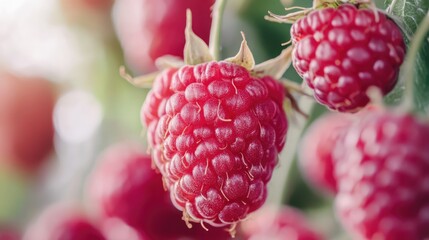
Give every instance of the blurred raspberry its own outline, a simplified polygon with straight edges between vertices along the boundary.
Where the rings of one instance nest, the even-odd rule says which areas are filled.
[[[130,240],[153,240],[147,236],[142,232],[138,231],[127,224],[121,219],[114,217],[111,218],[106,218],[102,220],[100,226],[101,230],[108,240],[119,240],[123,239]]]
[[[336,172],[338,187],[338,194],[336,200],[336,207],[340,218],[345,226],[355,235],[363,239],[416,240],[429,238],[429,201],[429,178],[427,173],[429,169],[429,149],[427,145],[429,141],[429,126],[427,120],[421,120],[409,114],[387,110],[370,112],[352,125],[338,143],[333,154],[337,161]]]
[[[186,23],[185,13],[188,8],[192,11],[193,19],[193,29],[197,35],[208,43],[211,23],[211,7],[214,3],[214,0],[172,0],[116,0],[113,9],[113,20],[117,36],[121,44],[128,65],[135,73],[145,73],[155,70],[155,60],[161,56],[168,55],[183,57],[183,51],[185,43],[185,36],[184,32]]]
[[[324,239],[321,234],[314,229],[313,228],[302,213],[298,210],[287,206],[282,206],[278,208],[272,207],[267,207],[263,208],[250,217],[248,220],[242,222],[240,226],[240,233],[243,237],[244,240],[263,240],[267,239],[274,240],[320,240]]]
[[[301,170],[306,178],[312,185],[326,193],[333,195],[337,192],[337,183],[334,174],[334,170],[335,166],[332,153],[337,141],[343,132],[351,124],[352,120],[351,116],[338,113],[333,114],[327,114],[317,119],[307,130],[299,146],[299,161]]]
[[[0,162],[7,162],[25,169],[30,172],[35,172],[41,167],[47,158],[53,147],[53,141],[54,133],[52,116],[55,99],[55,92],[52,85],[47,81],[39,78],[18,76],[3,72],[0,75],[0,94],[1,98],[0,105]]]
[[[16,231],[15,230],[3,227],[0,227],[0,240],[20,240],[21,238],[20,234]]]
[[[90,220],[84,215],[82,211],[75,207],[70,205],[56,205],[50,207],[42,212],[40,216],[30,226],[25,233],[24,240],[105,240],[104,237],[96,226],[92,224]]]
[[[167,240],[182,239],[217,239],[215,240],[229,239],[228,233],[222,229],[210,228],[208,232],[198,225],[194,225],[190,230],[182,220],[182,214],[173,207],[170,200],[168,192],[164,190],[161,178],[151,167],[151,160],[149,156],[141,152],[140,147],[136,144],[126,143],[109,146],[101,156],[93,173],[89,182],[88,195],[91,208],[101,221],[107,221],[104,225],[110,226],[109,232],[114,235],[121,234],[129,234],[138,240],[147,239]],[[124,230],[126,233],[119,233]],[[132,232],[134,228],[137,232]]]

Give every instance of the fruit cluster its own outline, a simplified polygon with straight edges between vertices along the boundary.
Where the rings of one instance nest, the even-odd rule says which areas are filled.
[[[230,63],[206,61],[186,63],[180,68],[168,68],[155,79],[153,89],[148,95],[142,110],[143,121],[148,130],[148,139],[151,149],[154,163],[162,175],[165,186],[169,189],[174,205],[184,212],[185,221],[204,222],[214,226],[232,226],[260,207],[264,201],[266,194],[265,186],[276,163],[277,153],[282,150],[287,127],[282,106],[284,89],[277,80],[265,77],[255,78],[253,69],[247,65],[248,60]],[[314,90],[315,100],[333,110],[344,112],[357,112],[369,103],[368,89],[378,87],[383,95],[392,90],[398,78],[399,67],[404,59],[405,46],[401,30],[390,18],[383,13],[364,4],[340,4],[336,3],[299,14],[293,13],[294,21],[291,29],[293,65],[309,87]],[[363,237],[392,236],[387,238],[411,236],[415,239],[426,236],[416,225],[423,226],[423,218],[418,206],[411,217],[406,213],[379,213],[377,208],[391,209],[372,197],[378,185],[370,180],[364,179],[363,174],[375,175],[378,163],[372,163],[372,155],[367,161],[371,164],[364,164],[365,154],[384,154],[380,159],[389,158],[389,145],[376,145],[372,142],[363,146],[356,138],[349,148],[358,148],[346,151],[347,147],[336,146],[347,142],[345,134],[356,117],[370,116],[381,110],[375,108],[370,110],[364,110],[352,117],[338,113],[320,120],[312,128],[302,143],[300,154],[303,170],[311,181],[332,194],[338,194],[338,209],[346,225]],[[415,206],[426,197],[418,194],[404,205],[404,211],[411,205]],[[362,174],[356,177],[346,171],[351,167],[356,167],[362,164],[365,168]],[[395,227],[395,221],[405,220],[405,216],[413,221],[402,230]],[[375,141],[376,129],[368,126],[367,135],[361,139]],[[385,218],[385,214],[392,214],[387,217],[393,224],[386,227],[377,227]],[[358,198],[362,187],[366,192],[362,203],[354,203],[353,199]],[[203,59],[212,59],[203,51],[204,47],[198,47]],[[372,209],[373,217],[368,221],[366,208]],[[290,20],[288,14],[284,17],[273,15],[278,20]],[[340,149],[345,152],[333,155],[334,149]],[[391,184],[390,177],[396,175],[388,174],[387,185]],[[385,131],[394,131],[398,126],[393,126]],[[407,185],[404,191],[408,193],[411,187]],[[393,193],[384,193],[379,196],[394,195]],[[242,52],[242,59],[250,57]],[[365,204],[373,202],[371,208]],[[363,181],[366,185],[361,187]]]
[[[376,10],[362,8],[358,5],[342,4],[335,8],[324,8],[312,12],[296,21],[291,28],[292,42],[295,46],[293,54],[293,65],[313,91],[316,100],[331,109],[343,112],[354,112],[361,110],[356,114],[332,113],[320,118],[311,125],[301,143],[299,154],[301,169],[311,184],[323,191],[335,196],[335,207],[338,218],[355,239],[425,239],[429,237],[427,229],[427,214],[429,193],[425,185],[429,160],[429,151],[424,146],[427,142],[429,127],[426,120],[411,113],[404,107],[393,109],[375,105],[362,110],[369,102],[368,87],[377,87],[380,94],[387,94],[394,87],[398,77],[399,68],[405,55],[405,46],[401,31],[393,21],[383,13]]]
[[[121,71],[123,77],[137,87],[150,88],[141,108],[140,117],[147,142],[147,150],[138,143],[125,141],[107,146],[98,159],[84,184],[83,201],[64,201],[46,208],[28,225],[23,234],[23,240],[103,240],[254,239],[323,240],[326,234],[309,221],[300,210],[291,206],[267,203],[268,185],[278,164],[289,164],[279,156],[282,151],[293,154],[293,149],[284,149],[292,117],[288,114],[294,110],[302,113],[296,102],[309,90],[324,110],[332,111],[311,123],[300,140],[297,155],[301,172],[309,183],[334,202],[334,210],[343,227],[354,239],[383,240],[420,240],[429,238],[429,150],[429,125],[427,119],[404,107],[387,107],[377,101],[397,87],[401,66],[407,53],[402,30],[388,14],[378,9],[369,0],[314,0],[313,7],[281,16],[270,13],[266,18],[274,21],[292,23],[289,45],[275,58],[256,64],[244,34],[240,49],[235,56],[220,60],[219,27],[224,1],[160,1],[157,6],[147,0],[79,1],[79,7],[89,6],[105,20],[112,5],[115,30],[127,64],[134,72],[148,74],[134,78]],[[52,115],[56,96],[50,85],[39,79],[28,81],[6,73],[0,75],[0,167],[11,165],[37,175],[54,146]],[[301,87],[282,77],[291,64],[304,82]],[[19,234],[9,230],[0,220],[0,239],[20,239]],[[63,1],[66,7],[73,2]]]

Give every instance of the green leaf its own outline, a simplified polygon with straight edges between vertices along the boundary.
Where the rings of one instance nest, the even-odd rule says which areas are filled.
[[[428,11],[429,7],[429,0],[386,0],[385,5],[389,6],[389,12],[399,23],[403,29],[406,38],[405,40],[407,45],[409,45],[416,30],[422,20]],[[429,41],[425,41],[422,46],[419,54],[417,57],[415,64],[414,91],[414,103],[417,110],[425,112],[429,112],[429,56]],[[404,84],[402,80],[386,98],[386,102],[389,104],[397,104],[402,98],[404,88]]]
[[[29,187],[29,183],[23,174],[11,168],[7,168],[4,166],[0,166],[0,223],[5,222],[9,222],[17,220],[20,214],[22,214],[23,208],[25,204],[26,199],[28,199]]]

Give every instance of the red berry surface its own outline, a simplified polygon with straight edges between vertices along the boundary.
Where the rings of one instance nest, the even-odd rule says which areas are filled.
[[[211,23],[211,8],[214,3],[214,0],[142,0],[117,0],[114,5],[113,16],[113,20],[117,36],[120,41],[128,66],[134,71],[138,73],[144,73],[155,69],[154,63],[157,58],[167,54],[182,57],[185,41],[186,9],[191,9],[193,21],[192,26],[195,33],[208,43]]]
[[[24,240],[105,240],[105,238],[100,231],[81,211],[70,205],[56,205],[49,208],[44,211],[27,230],[24,236]]]
[[[284,98],[284,88],[271,77],[254,78],[244,67],[227,62],[210,62],[191,66],[185,66],[177,70],[166,71],[155,80],[154,87],[143,104],[142,119],[148,129],[149,140],[152,150],[153,159],[171,193],[171,198],[176,207],[184,212],[192,220],[218,226],[232,225],[260,207],[265,201],[267,193],[266,184],[270,180],[273,170],[277,163],[277,155],[284,146],[287,129],[287,120],[282,105]]]
[[[151,157],[139,151],[139,146],[135,144],[122,143],[110,146],[102,155],[91,178],[89,188],[89,202],[98,219],[110,221],[111,228],[121,228],[117,221],[111,221],[108,219],[115,218],[119,219],[129,226],[136,230],[139,235],[139,239],[176,240],[177,239],[209,239],[218,240],[229,239],[229,234],[223,229],[210,228],[209,231],[204,230],[199,224],[194,224],[190,230],[182,219],[182,214],[172,205],[169,194],[163,187],[161,175],[155,172],[151,167]],[[127,226],[122,226],[123,230]]]
[[[358,121],[353,123],[335,149],[334,154],[336,161],[336,174],[338,186],[338,193],[336,199],[336,206],[339,216],[343,223],[358,239],[415,240],[429,238],[429,190],[429,125],[427,121],[422,121],[409,114],[383,110],[369,113],[364,116]]]
[[[275,240],[320,240],[324,239],[320,233],[314,229],[303,214],[298,210],[291,207],[283,206],[279,207],[265,207],[251,216],[248,220],[244,221],[240,224],[240,234],[244,240],[262,240],[266,239]]]
[[[332,152],[335,147],[337,141],[345,129],[350,125],[352,120],[351,117],[344,114],[336,113],[325,115],[317,119],[307,130],[299,146],[299,162],[301,170],[306,178],[312,185],[326,193],[333,195],[337,192],[337,185],[334,168],[335,168]]]
[[[6,162],[23,168],[31,172],[37,170],[45,161],[53,146],[53,139],[54,133],[52,116],[55,99],[55,93],[51,84],[47,81],[39,78],[31,77],[23,77],[4,72],[0,74],[0,94],[1,98],[0,105],[0,162]]]
[[[392,90],[396,83],[400,66],[403,60],[405,52],[405,46],[400,28],[383,13],[368,9],[359,9],[350,4],[343,4],[336,9],[328,8],[314,11],[292,24],[291,33],[292,41],[295,46],[292,54],[293,65],[297,71],[303,78],[309,87],[314,90],[314,95],[317,101],[331,109],[343,112],[354,112],[366,105],[369,101],[365,91],[371,86],[378,87],[385,94]]]

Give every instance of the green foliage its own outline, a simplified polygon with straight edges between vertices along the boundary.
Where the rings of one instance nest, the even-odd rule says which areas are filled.
[[[0,166],[0,223],[14,221],[19,217],[22,212],[22,209],[25,205],[25,201],[28,197],[28,183],[23,175],[12,169]]]
[[[250,24],[254,29],[261,43],[261,46],[266,54],[267,59],[277,56],[286,46],[281,46],[290,40],[290,30],[291,24],[285,24],[275,23],[265,20],[264,16],[268,15],[268,11],[281,15],[286,13],[285,8],[279,0],[266,0],[262,1],[258,0],[246,0],[239,13],[240,17]],[[296,82],[300,83],[302,80],[296,72],[294,68],[290,67],[286,72],[284,76],[285,77]],[[293,6],[298,5],[302,7],[311,7],[311,1],[295,1]]]
[[[429,9],[429,0],[386,0],[385,4],[389,7],[389,12],[402,28],[406,37],[406,43],[409,45],[416,30]],[[414,98],[416,109],[421,111],[429,112],[429,99],[428,95],[429,89],[429,41],[425,41],[415,62],[414,91]],[[402,81],[386,99],[387,103],[392,104],[396,104],[400,101],[403,94],[403,87],[404,81],[409,81],[406,75]]]

